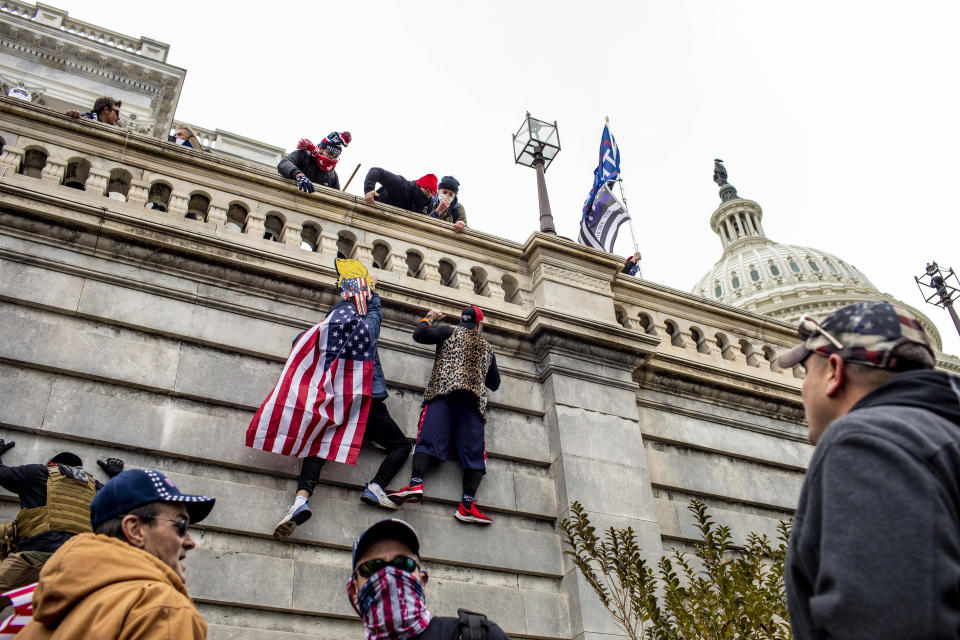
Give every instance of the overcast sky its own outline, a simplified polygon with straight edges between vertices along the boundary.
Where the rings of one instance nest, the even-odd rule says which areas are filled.
[[[342,184],[358,162],[364,165],[348,191],[360,195],[365,169],[378,165],[413,179],[427,172],[456,175],[472,227],[521,242],[539,227],[535,172],[513,164],[511,139],[528,109],[535,117],[558,122],[562,150],[545,175],[558,233],[575,238],[582,204],[591,185],[604,118],[608,115],[622,155],[622,176],[647,279],[688,291],[721,255],[721,244],[707,222],[720,201],[712,178],[713,158],[722,158],[740,195],[763,206],[766,235],[779,242],[814,247],[837,255],[858,267],[881,289],[920,309],[938,324],[947,353],[960,354],[960,340],[945,311],[924,304],[913,279],[931,258],[960,270],[957,212],[960,134],[958,2],[682,2],[310,2],[101,2],[54,0],[73,17],[134,36],[145,36],[171,44],[168,62],[188,70],[177,117],[203,127],[223,129],[291,149],[302,136],[317,141],[331,130],[350,130],[355,138],[338,166]],[[627,226],[622,227],[616,249],[622,256],[633,252]]]

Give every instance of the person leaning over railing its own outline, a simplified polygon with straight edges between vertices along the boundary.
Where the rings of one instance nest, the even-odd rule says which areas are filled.
[[[438,182],[437,177],[433,174],[426,174],[415,181],[407,180],[402,176],[378,167],[373,167],[367,172],[364,182],[364,198],[368,205],[377,202],[394,206],[417,213],[426,213],[431,198],[437,194]],[[382,186],[376,189],[378,183]]]
[[[454,231],[461,232],[466,226],[466,215],[465,208],[459,201],[458,195],[460,184],[453,176],[444,176],[439,182],[437,195],[432,198],[427,208],[431,217],[440,219],[454,224]]]
[[[122,102],[111,97],[102,97],[97,99],[91,111],[86,113],[82,113],[76,110],[69,110],[65,114],[76,119],[87,119],[102,122],[109,125],[119,125],[120,113]]]
[[[342,151],[353,140],[349,131],[339,132],[333,131],[317,145],[305,138],[300,140],[295,150],[281,160],[277,167],[280,174],[287,178],[295,180],[299,190],[310,193],[315,191],[314,183],[334,189],[340,190],[339,179],[335,169]]]
[[[202,145],[193,130],[185,125],[181,125],[176,129],[174,134],[168,137],[168,142],[173,142],[181,146],[195,149],[199,151],[204,151]]]

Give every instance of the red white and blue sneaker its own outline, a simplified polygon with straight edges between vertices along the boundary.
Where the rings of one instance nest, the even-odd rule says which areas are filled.
[[[399,505],[390,499],[385,491],[377,483],[367,484],[361,495],[361,500],[366,503],[372,505],[395,510],[400,508]]]
[[[476,502],[471,503],[469,507],[460,502],[455,517],[462,522],[479,524],[484,525],[488,525],[492,523],[492,519],[481,512],[478,507]]]
[[[284,540],[292,534],[296,527],[303,524],[311,518],[312,512],[307,501],[298,506],[296,503],[290,507],[285,517],[278,523],[272,536],[278,540]]]
[[[423,494],[423,487],[422,483],[414,484],[412,483],[407,486],[399,490],[387,493],[389,499],[395,503],[412,502],[418,502],[422,500]]]

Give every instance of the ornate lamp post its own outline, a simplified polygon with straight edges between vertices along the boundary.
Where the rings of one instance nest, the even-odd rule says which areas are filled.
[[[952,268],[946,271],[935,262],[926,265],[925,273],[919,277],[915,276],[915,280],[926,302],[946,309],[950,315],[957,330],[960,334],[960,319],[952,304],[960,292],[960,281]]]
[[[540,231],[546,233],[556,234],[545,183],[545,171],[560,150],[558,131],[556,121],[552,124],[532,117],[527,111],[525,121],[517,133],[513,135],[513,140],[515,163],[535,168],[537,172],[537,178],[540,214]]]

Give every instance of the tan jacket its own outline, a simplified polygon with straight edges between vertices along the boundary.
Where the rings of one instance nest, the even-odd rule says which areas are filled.
[[[199,614],[179,577],[156,557],[117,539],[95,534],[79,534],[70,539],[48,560],[41,573],[33,599],[33,620],[18,634],[17,639],[124,640],[203,640],[206,636],[206,624]]]

